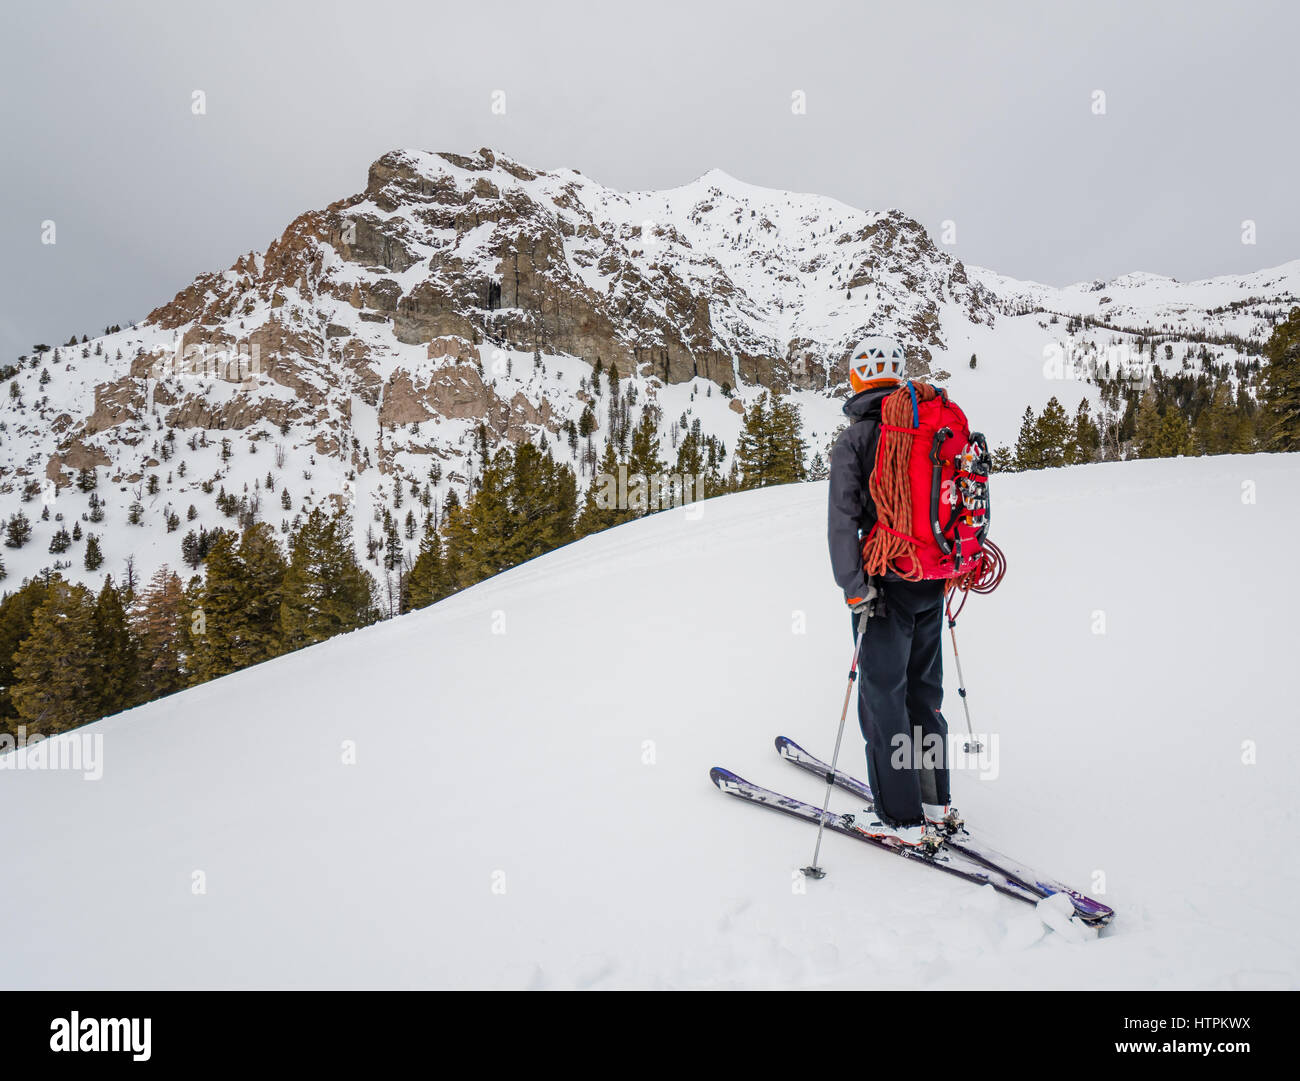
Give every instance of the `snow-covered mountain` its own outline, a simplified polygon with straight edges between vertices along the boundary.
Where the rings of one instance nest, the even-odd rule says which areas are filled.
[[[779,732],[828,757],[840,708],[852,639],[824,553],[825,484],[765,488],[651,516],[560,549],[422,610],[216,680],[84,728],[61,740],[100,740],[93,772],[31,768],[30,749],[0,760],[0,819],[9,824],[0,890],[21,924],[0,956],[0,986],[11,988],[375,987],[706,988],[1297,988],[1300,952],[1293,909],[1300,873],[1284,842],[1296,818],[1290,777],[1300,753],[1287,621],[1300,596],[1263,554],[1297,532],[1300,454],[1111,463],[999,477],[994,520],[1010,569],[997,593],[971,599],[958,628],[976,728],[990,740],[996,769],[954,771],[954,801],[996,847],[1106,900],[1117,916],[1099,940],[1071,943],[1047,929],[1033,908],[830,834],[821,853],[829,877],[800,889],[815,835],[807,825],[728,799],[707,780],[715,763],[815,803],[822,783],[780,761],[771,744]],[[841,764],[861,773],[862,748],[850,722]],[[964,731],[951,671],[946,709],[953,731]]]
[[[2,554],[11,581],[61,560],[69,577],[96,581],[131,556],[146,577],[159,563],[180,564],[180,539],[190,529],[230,524],[239,507],[286,530],[313,506],[352,504],[359,552],[385,510],[419,517],[472,473],[476,426],[485,424],[490,440],[543,440],[582,470],[586,446],[573,448],[565,430],[591,405],[600,448],[609,394],[594,395],[593,368],[617,365],[637,415],[649,402],[658,406],[666,458],[679,431],[694,421],[734,450],[742,406],[767,386],[789,389],[803,410],[810,446],[820,448],[837,427],[847,348],[865,333],[892,333],[907,343],[916,374],[947,384],[994,443],[1013,442],[1021,412],[1058,394],[1069,409],[1096,391],[1066,365],[1045,366],[1046,347],[1086,358],[1157,334],[1166,365],[1235,364],[1267,336],[1270,320],[1300,299],[1300,261],[1250,275],[1185,284],[1143,273],[1059,290],[966,267],[902,212],[858,210],[831,199],[753,187],[716,170],[669,191],[621,193],[569,169],[543,173],[484,149],[474,156],[396,150],[371,165],[365,191],[299,217],[262,253],[246,253],[225,271],[205,274],[136,325],[44,353],[10,374],[0,395],[0,510],[33,518],[33,539]],[[51,537],[77,521],[100,540],[106,563],[96,573],[83,570],[84,538],[51,555]],[[96,469],[103,521],[91,521],[91,495],[73,485],[79,470]]]

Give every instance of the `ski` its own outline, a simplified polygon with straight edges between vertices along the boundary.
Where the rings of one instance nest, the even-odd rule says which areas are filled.
[[[851,825],[853,816],[827,812],[824,819],[826,829],[874,846],[915,862],[924,864],[979,885],[990,885],[999,892],[1031,905],[1036,905],[1042,897],[1022,883],[1010,878],[995,868],[988,867],[957,852],[943,849],[931,856],[885,839],[871,837]],[[710,772],[711,781],[724,793],[814,824],[822,820],[823,812],[820,808],[751,783],[723,767],[713,767]]]
[[[1062,893],[1069,897],[1079,918],[1094,925],[1103,925],[1111,920],[1114,914],[1111,908],[1061,883],[1040,874],[984,844],[964,829],[957,834],[947,837],[945,845],[984,866],[998,871],[1032,891],[1040,898]],[[786,737],[782,736],[775,740],[776,749],[784,759],[826,781],[831,771],[829,766]],[[867,784],[837,769],[834,778],[835,785],[857,797],[867,805],[873,805],[873,795]]]

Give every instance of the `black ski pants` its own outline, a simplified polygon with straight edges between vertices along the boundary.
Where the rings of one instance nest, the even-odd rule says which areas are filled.
[[[884,822],[895,826],[923,824],[922,803],[947,804],[950,798],[946,720],[942,714],[942,675],[943,581],[884,581],[874,614],[867,622],[859,653],[858,719],[866,747],[868,781],[875,797],[875,809]],[[852,618],[856,638],[858,616]]]

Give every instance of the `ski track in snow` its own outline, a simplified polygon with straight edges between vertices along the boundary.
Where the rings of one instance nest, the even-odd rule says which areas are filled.
[[[771,740],[782,732],[829,758],[851,649],[849,627],[826,563],[823,483],[754,491],[647,518],[546,555],[434,606],[101,721],[81,731],[103,737],[104,777],[94,783],[69,772],[0,769],[0,815],[9,824],[0,890],[21,918],[0,961],[0,987],[739,988],[1296,988],[1300,959],[1291,903],[1300,875],[1277,839],[1287,835],[1291,771],[1300,751],[1287,619],[1299,599],[1294,578],[1275,572],[1268,554],[1296,531],[1300,454],[1107,464],[996,478],[993,531],[1011,566],[999,592],[971,599],[958,627],[976,730],[998,738],[997,779],[956,772],[953,798],[992,845],[1113,905],[1117,919],[1099,939],[1070,943],[1030,907],[829,834],[820,859],[830,876],[799,889],[816,835],[807,825],[725,798],[707,779],[712,764],[815,803],[824,786],[777,757]],[[851,716],[840,766],[862,775],[862,748]],[[951,668],[945,709],[953,732],[965,731]],[[1242,764],[1244,740],[1255,741],[1257,764]],[[1243,482],[1255,482],[1257,502],[1242,502]],[[342,764],[347,740],[355,741],[356,764]]]

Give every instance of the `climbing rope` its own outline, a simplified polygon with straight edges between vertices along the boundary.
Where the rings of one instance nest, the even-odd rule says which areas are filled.
[[[998,587],[1006,571],[1006,556],[999,547],[986,538],[982,545],[982,550],[974,563],[968,570],[947,580],[944,587],[948,597],[946,604],[950,623],[955,621],[971,593],[988,594]],[[955,611],[952,610],[952,603],[958,592],[962,595]]]
[[[908,468],[912,437],[905,433],[913,427],[913,400],[911,390],[905,385],[886,398],[882,404],[882,425],[877,452],[877,468],[872,471],[868,488],[877,510],[877,524],[863,544],[864,571],[871,576],[882,576],[891,567],[898,576],[909,581],[918,581],[922,573],[916,543],[911,536],[911,495]],[[906,559],[911,569],[905,574],[899,567],[900,559]]]

